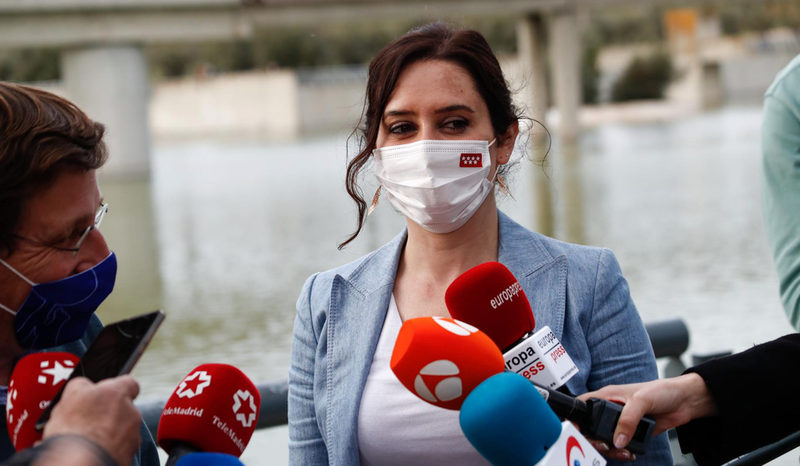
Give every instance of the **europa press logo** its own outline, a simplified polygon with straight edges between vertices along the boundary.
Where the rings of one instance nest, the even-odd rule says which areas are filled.
[[[233,407],[233,411],[236,415],[236,419],[246,428],[251,427],[256,418],[256,413],[257,409],[255,403],[254,397],[249,390],[238,390],[233,396],[234,403]]]
[[[196,371],[185,378],[180,384],[175,393],[177,394],[179,398],[186,398],[190,399],[201,394],[205,388],[211,385],[211,376],[205,371]]]
[[[567,466],[581,466],[581,462],[576,458],[573,463],[571,456],[571,453],[574,448],[578,449],[585,460],[585,455],[579,442],[574,436],[570,436],[567,441],[566,446],[567,462]]]
[[[441,359],[431,362],[421,369],[414,382],[415,391],[419,397],[432,403],[452,401],[463,395],[463,387],[458,366],[453,361]],[[467,336],[476,333],[478,329],[466,323],[455,320],[451,321],[438,317],[432,319],[443,328],[451,333],[460,336]],[[433,385],[433,391],[429,388],[428,383]]]

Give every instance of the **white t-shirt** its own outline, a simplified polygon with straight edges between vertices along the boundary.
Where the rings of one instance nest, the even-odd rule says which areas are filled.
[[[390,369],[390,358],[402,323],[393,294],[361,399],[357,434],[361,465],[400,466],[415,465],[422,466],[465,465],[486,466],[490,464],[474,449],[465,437],[459,425],[459,412],[436,407],[419,399],[405,388]]]

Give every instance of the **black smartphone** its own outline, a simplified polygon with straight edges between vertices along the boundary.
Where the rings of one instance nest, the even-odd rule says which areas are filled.
[[[165,315],[163,311],[159,310],[107,325],[103,328],[76,366],[67,382],[75,377],[85,377],[96,383],[102,380],[130,373],[164,319]],[[42,430],[49,419],[52,410],[61,398],[63,387],[43,412],[36,424],[37,430]]]

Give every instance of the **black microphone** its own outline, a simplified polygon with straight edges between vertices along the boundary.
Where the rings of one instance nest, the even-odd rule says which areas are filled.
[[[539,385],[534,382],[530,381],[554,412],[560,417],[576,423],[584,436],[613,445],[613,435],[621,414],[623,406],[611,401],[593,398],[585,402],[572,396]],[[655,427],[655,421],[645,416],[640,422],[630,442],[626,448],[636,454],[645,454]]]

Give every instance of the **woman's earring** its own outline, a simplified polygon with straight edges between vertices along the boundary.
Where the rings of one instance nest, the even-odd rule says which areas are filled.
[[[373,200],[367,214],[368,218],[378,205],[382,187],[380,184],[373,198]]]
[[[497,174],[497,181],[499,185],[501,193],[505,195],[510,197],[515,200],[515,198],[511,194],[504,179],[501,175]]]

